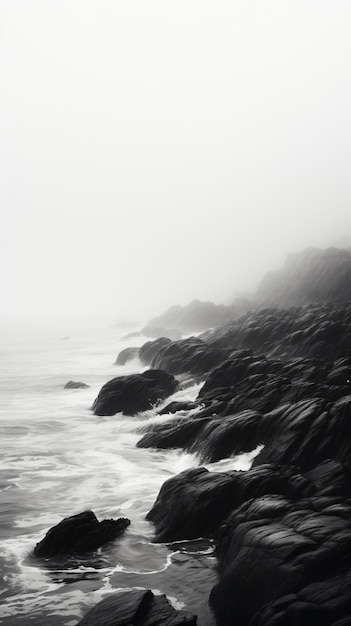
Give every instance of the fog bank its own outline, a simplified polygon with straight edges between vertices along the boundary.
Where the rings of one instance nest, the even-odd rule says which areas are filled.
[[[2,0],[0,12],[2,46],[1,71],[1,164],[3,175],[0,201],[2,221],[0,251],[2,319],[76,318],[146,319],[175,303],[184,304],[195,298],[227,303],[236,291],[253,290],[265,272],[283,265],[287,253],[308,247],[351,246],[351,214],[350,207],[351,85],[349,76],[351,5],[344,1],[250,2],[157,1],[63,0],[55,4],[44,0]]]

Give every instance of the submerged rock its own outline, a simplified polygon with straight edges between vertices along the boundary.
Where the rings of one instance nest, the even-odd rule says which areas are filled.
[[[134,589],[113,594],[104,599],[89,611],[80,621],[78,626],[189,626],[196,626],[197,617],[190,613],[174,609],[168,601],[165,595],[154,595],[151,590],[144,590]]]
[[[34,549],[34,555],[37,557],[52,557],[58,555],[73,554],[94,551],[104,544],[113,540],[120,536],[130,524],[129,520],[125,518],[120,518],[116,520],[108,519],[99,522],[93,512],[89,510],[64,519],[58,524],[49,530],[43,540],[38,543]]]
[[[90,387],[90,386],[82,382],[78,382],[74,381],[71,380],[65,384],[64,389],[85,389]]]
[[[166,372],[161,370],[148,370],[143,373],[126,376],[117,377],[107,382],[101,389],[92,406],[95,415],[108,416],[114,415],[119,412],[129,415],[134,415],[142,411],[148,410],[158,402],[165,399],[176,391],[178,387],[178,383],[174,377]]]

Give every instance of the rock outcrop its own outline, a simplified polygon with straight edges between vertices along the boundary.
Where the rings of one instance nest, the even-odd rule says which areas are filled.
[[[108,542],[112,541],[120,536],[130,524],[129,520],[125,518],[120,518],[116,520],[108,519],[99,522],[92,511],[86,511],[64,519],[60,523],[50,529],[42,540],[38,543],[34,549],[34,556],[49,558],[55,556],[84,553],[94,551]]]
[[[285,265],[281,270],[268,273],[259,285],[255,295],[258,301],[263,302],[265,306],[277,306],[284,308],[312,303],[320,303],[331,302],[337,304],[344,304],[351,301],[351,251],[333,248],[322,250],[315,248],[308,248],[302,252],[288,255]]]
[[[196,626],[196,616],[184,611],[179,611],[173,608],[164,595],[155,595],[149,590],[135,589],[118,593],[114,593],[101,601],[86,614],[80,621],[78,626],[192,626]]]
[[[230,513],[245,501],[267,494],[281,494],[288,495],[292,498],[303,497],[313,494],[316,489],[311,481],[303,477],[297,472],[296,468],[270,465],[263,465],[247,471],[232,471],[224,473],[210,472],[202,467],[185,471],[167,480],[163,485],[154,506],[147,515],[147,519],[155,524],[156,536],[156,541],[173,541],[203,537],[213,537]]]
[[[233,317],[233,310],[229,307],[222,304],[218,305],[211,302],[206,302],[194,300],[185,306],[176,305],[171,307],[163,314],[151,320],[148,325],[149,326],[179,329],[183,334],[189,334],[195,332],[199,332],[222,325]]]
[[[351,567],[351,503],[340,503],[338,498],[315,496],[294,502],[279,495],[273,495],[247,501],[228,518],[219,531],[216,547],[220,580],[211,592],[211,604],[219,623],[224,626],[232,626],[234,615],[237,626],[272,624],[332,624],[345,617],[351,619],[351,590],[350,585]]]
[[[178,387],[178,383],[174,377],[166,372],[161,370],[148,370],[143,373],[134,375],[117,377],[107,382],[101,389],[93,404],[92,409],[95,415],[106,416],[110,416],[120,412],[131,416],[149,409],[160,401],[165,399],[176,391]]]
[[[175,375],[186,374],[201,378],[213,368],[222,362],[229,353],[226,349],[213,347],[199,338],[195,337],[190,338],[168,343],[159,348],[155,354],[151,362],[151,367],[163,369],[168,372]]]

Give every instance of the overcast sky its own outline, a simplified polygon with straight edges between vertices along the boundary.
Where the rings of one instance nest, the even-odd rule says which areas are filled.
[[[195,297],[225,303],[235,291],[254,288],[265,271],[281,266],[287,253],[311,246],[351,244],[351,70],[351,2],[344,0],[1,0],[1,245],[1,316],[60,317],[100,316],[140,318],[159,313],[174,303],[185,304]]]

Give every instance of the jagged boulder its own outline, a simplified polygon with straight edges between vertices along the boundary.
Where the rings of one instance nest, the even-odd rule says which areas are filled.
[[[136,589],[114,593],[101,601],[89,611],[80,621],[78,626],[181,626],[196,626],[196,617],[190,613],[174,609],[167,599],[165,595],[154,595],[151,590]]]
[[[268,465],[263,465],[245,472],[239,471],[232,471],[224,473],[210,472],[203,467],[187,470],[167,480],[162,486],[156,501],[152,508],[147,515],[147,520],[154,522],[157,541],[172,541],[202,537],[213,537],[220,525],[227,517],[233,511],[244,501],[264,494],[279,493],[295,499],[299,497],[303,497],[314,493],[316,489],[313,483],[300,475],[296,468]]]
[[[155,368],[160,368],[175,375],[184,374],[190,374],[194,376],[201,377],[224,360],[228,354],[228,350],[213,348],[196,336],[177,341],[171,342],[159,348],[152,359],[151,366]]]
[[[116,520],[108,519],[99,522],[93,512],[89,510],[69,517],[64,519],[58,524],[50,529],[42,540],[38,543],[34,549],[34,555],[37,557],[50,557],[61,555],[83,553],[97,550],[101,546],[115,539],[121,535],[129,525],[130,521],[125,518],[120,518]]]
[[[166,372],[161,370],[148,370],[140,374],[117,377],[109,381],[103,386],[94,402],[92,407],[94,414],[104,416],[110,416],[120,412],[126,415],[134,415],[138,413],[149,409],[160,401],[165,399],[176,391],[178,387],[178,383],[174,377]]]

